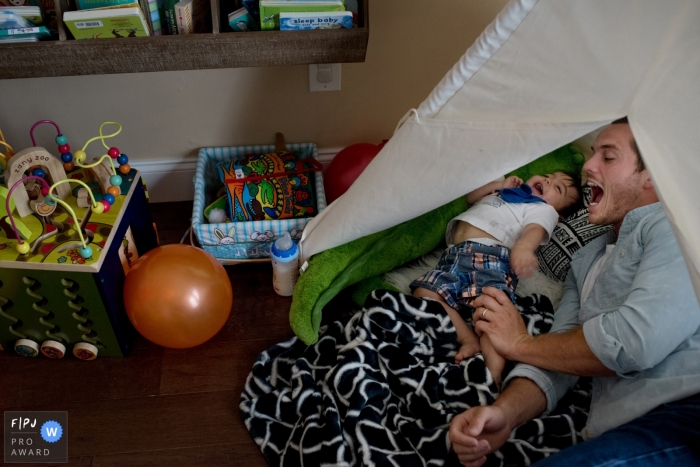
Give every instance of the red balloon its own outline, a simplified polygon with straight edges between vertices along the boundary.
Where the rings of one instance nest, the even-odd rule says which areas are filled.
[[[210,255],[202,250],[188,245],[175,244],[158,247],[148,252],[136,261],[126,278],[124,289],[125,306],[128,317],[138,332],[150,341],[167,348],[189,348],[205,342],[215,335],[226,323],[232,307],[232,287],[225,269]]]
[[[326,198],[328,203],[332,202],[343,194],[354,182],[384,146],[387,140],[383,140],[380,144],[376,145],[369,143],[360,143],[349,146],[340,151],[333,159],[324,174],[324,186]]]

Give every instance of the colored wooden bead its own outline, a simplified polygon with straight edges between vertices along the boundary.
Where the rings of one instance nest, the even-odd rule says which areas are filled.
[[[17,244],[16,249],[18,253],[23,255],[28,253],[30,250],[30,244],[26,241],[20,244]]]
[[[115,198],[121,194],[120,188],[117,186],[111,185],[107,190],[108,194],[110,194],[115,197]]]
[[[103,195],[103,201],[107,201],[110,205],[114,204],[115,200],[115,198],[112,194],[108,193]]]
[[[100,214],[104,212],[105,208],[103,203],[101,202],[97,202],[96,204],[91,206],[91,209],[92,213],[96,214]]]
[[[44,203],[50,206],[54,206],[56,204],[56,200],[55,195],[51,194],[50,194],[45,195]]]
[[[64,169],[66,172],[70,172],[74,170],[75,166],[74,162],[68,162],[63,164]]]
[[[55,141],[58,146],[61,146],[67,144],[67,137],[61,134],[61,135],[56,136]]]
[[[68,152],[69,153],[63,154],[62,153],[61,158],[64,163],[72,162],[73,161],[73,157],[72,153]]]
[[[119,157],[120,153],[120,151],[115,147],[113,147],[108,150],[108,154],[111,158],[115,159]]]
[[[119,187],[122,183],[123,181],[121,176],[116,174],[111,176],[110,177],[110,184],[114,186]]]
[[[117,161],[120,165],[127,164],[129,159],[127,155],[122,153],[117,159]]]
[[[65,154],[70,152],[70,145],[67,144],[63,144],[58,147],[59,151],[61,154]]]
[[[110,211],[111,205],[107,200],[102,199],[102,200],[99,202],[103,204],[104,208],[103,212],[106,213]]]
[[[127,174],[130,172],[131,168],[129,164],[124,164],[119,166],[119,172],[126,175]]]
[[[49,192],[49,187],[46,186],[42,186],[41,188],[41,192],[42,196],[47,196]]]
[[[93,252],[92,248],[88,245],[79,250],[80,254],[83,258],[88,259],[92,257],[93,253]]]
[[[32,171],[32,175],[38,177],[45,178],[46,174],[44,170],[40,168],[37,168]]]
[[[75,161],[79,164],[85,161],[87,156],[85,152],[82,150],[78,150],[73,153],[73,154]]]

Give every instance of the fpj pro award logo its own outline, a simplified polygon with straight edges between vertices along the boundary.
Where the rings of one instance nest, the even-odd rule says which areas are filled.
[[[5,412],[4,422],[4,463],[67,463],[67,412],[49,411],[17,411],[13,412]]]

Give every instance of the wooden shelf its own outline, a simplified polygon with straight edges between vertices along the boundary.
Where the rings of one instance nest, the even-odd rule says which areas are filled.
[[[218,0],[211,0],[216,7],[212,22],[215,33],[120,39],[91,39],[78,41],[66,38],[60,23],[60,40],[34,43],[0,44],[0,79],[127,73],[281,65],[364,62],[369,37],[368,0],[360,2],[359,28],[335,30],[246,32],[247,33],[218,32],[219,17]]]

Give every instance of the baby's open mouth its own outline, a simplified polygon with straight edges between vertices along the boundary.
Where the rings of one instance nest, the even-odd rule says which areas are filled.
[[[604,194],[604,190],[595,183],[593,182],[588,182],[588,185],[591,189],[591,199],[589,205],[594,206],[598,204],[602,198]]]
[[[535,194],[541,196],[543,193],[543,185],[541,182],[537,182],[532,187]]]

